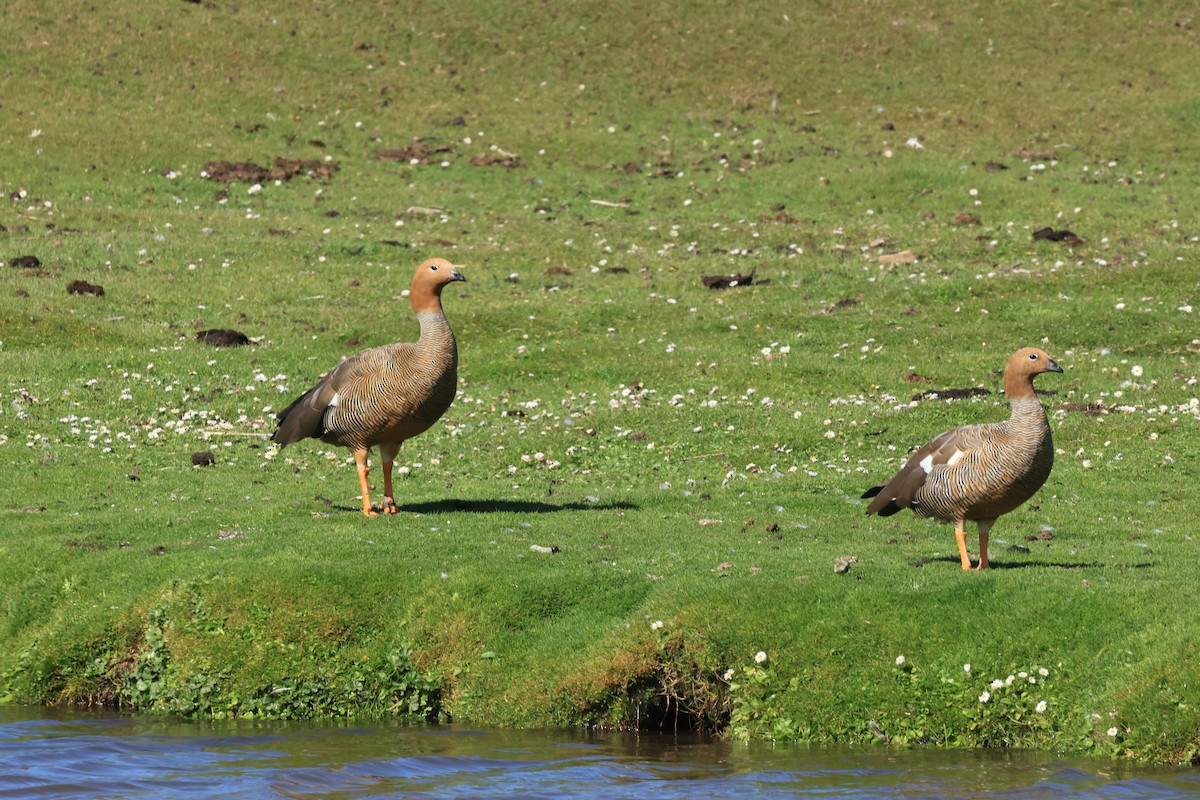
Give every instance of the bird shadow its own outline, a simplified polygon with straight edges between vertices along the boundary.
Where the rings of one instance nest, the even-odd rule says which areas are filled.
[[[539,514],[566,511],[589,511],[636,510],[640,508],[635,504],[624,501],[598,502],[574,502],[550,503],[535,501],[507,500],[474,500],[455,498],[447,498],[442,500],[402,504],[398,506],[400,511],[424,514],[455,513],[481,513],[485,514],[500,513]]]
[[[440,500],[412,503],[402,503],[397,506],[399,512],[419,514],[438,514],[461,513],[496,514],[508,513],[519,514],[540,514],[567,511],[617,511],[636,510],[640,507],[627,501],[593,502],[574,502],[552,503],[533,501],[507,500],[476,500],[456,498],[449,498]],[[361,512],[361,507],[337,504],[332,507],[347,512]]]
[[[1065,562],[1023,561],[1019,562],[1007,561],[998,561],[989,559],[989,568],[995,570],[1004,570],[1034,568],[1057,569],[1144,569],[1152,567],[1152,563],[1146,562],[1134,564],[1104,564],[1097,562]],[[934,557],[923,558],[915,562],[911,566],[918,567],[937,562],[960,565],[960,559],[955,556]]]

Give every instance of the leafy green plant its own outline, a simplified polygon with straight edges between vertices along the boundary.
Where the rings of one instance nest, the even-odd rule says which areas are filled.
[[[792,741],[803,738],[796,723],[790,718],[785,692],[797,690],[797,679],[786,680],[771,666],[766,651],[759,651],[754,657],[754,664],[728,669],[722,677],[728,682],[731,702],[731,710],[728,734],[734,738],[744,740],[766,738],[779,741]]]
[[[170,704],[167,694],[167,672],[170,660],[164,625],[167,619],[167,604],[160,603],[149,610],[143,635],[144,639],[141,651],[136,657],[133,668],[126,681],[124,696],[134,707],[145,709],[160,709]]]

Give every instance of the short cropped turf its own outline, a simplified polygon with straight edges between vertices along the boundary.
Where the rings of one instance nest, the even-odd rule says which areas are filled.
[[[0,602],[0,696],[26,703],[102,703],[198,717],[397,716],[519,726],[694,727],[776,741],[1042,747],[1186,763],[1200,752],[1200,545],[1193,514],[1200,468],[1200,228],[1196,24],[1187,2],[739,4],[461,2],[429,8],[357,2],[10,2],[0,9],[5,42],[0,122]],[[280,450],[269,442],[275,414],[346,355],[418,333],[404,294],[416,263],[446,256],[468,277],[442,298],[460,345],[460,395],[441,422],[400,451],[396,517],[365,519],[350,454],[311,439]],[[1055,433],[1056,467],[1039,495],[995,525],[989,573],[962,572],[950,528],[910,516],[866,517],[862,491],[892,475],[913,448],[952,426],[1005,418],[999,370],[1014,349],[1039,345],[1066,370],[1036,380]],[[196,336],[213,328],[244,334],[249,344],[218,348]],[[710,289],[704,278],[734,276],[736,285]]]

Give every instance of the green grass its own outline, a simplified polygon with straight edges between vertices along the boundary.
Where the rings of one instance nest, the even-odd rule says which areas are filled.
[[[1197,184],[1194,28],[1187,4],[855,4],[782,13],[771,4],[676,6],[460,4],[454,9],[389,11],[375,4],[137,4],[109,0],[96,6],[11,2],[0,13],[10,46],[1,116],[0,419],[0,695],[27,702],[116,702],[192,715],[317,716],[400,713],[515,725],[713,725],[733,735],[826,742],[872,742],[871,721],[895,743],[1036,746],[1187,762],[1200,748],[1196,541],[1189,515],[1197,476]],[[460,396],[441,424],[404,447],[396,518],[363,519],[349,455],[311,440],[277,451],[267,441],[276,411],[348,353],[416,333],[403,292],[419,259],[447,255],[469,277],[444,297],[460,346]],[[866,518],[860,492],[891,474],[910,449],[950,426],[1004,417],[998,370],[1013,349],[1042,345],[1067,371],[1039,378],[1060,454],[1045,489],[995,526],[991,574],[962,574],[949,529],[910,517]],[[272,162],[278,156],[336,163],[331,177],[223,186],[200,175],[212,160]],[[254,346],[217,351],[193,339],[211,326],[244,330]],[[415,139],[446,150],[417,166],[378,157]],[[993,679],[1042,667],[1046,679],[978,701]],[[755,285],[713,293],[699,277],[754,270]],[[993,394],[962,401],[912,400],[924,391],[981,386]],[[1074,230],[1082,247],[1032,240],[1044,226]],[[103,298],[66,294],[76,278],[104,285]],[[509,154],[518,166],[473,166],[471,158]],[[906,249],[918,262],[886,266],[877,257]],[[6,266],[24,254],[40,258],[37,271]],[[846,575],[832,572],[840,555],[859,558]],[[199,450],[214,451],[213,467],[191,466]]]

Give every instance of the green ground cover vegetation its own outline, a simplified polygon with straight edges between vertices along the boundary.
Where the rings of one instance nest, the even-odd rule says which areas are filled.
[[[1200,549],[1194,515],[1200,464],[1198,221],[1197,22],[1189,2],[1036,2],[660,3],[522,3],[92,2],[12,0],[1,8],[0,183],[0,529],[0,696],[24,703],[111,703],[198,717],[408,716],[513,726],[707,727],[731,736],[785,741],[1048,747],[1180,762],[1200,751]],[[443,298],[460,344],[460,395],[440,425],[403,447],[395,518],[364,519],[349,454],[310,440],[280,451],[268,443],[275,413],[346,354],[417,333],[403,293],[417,261],[447,256],[468,276]],[[949,528],[911,517],[867,518],[861,492],[893,473],[911,449],[947,427],[1005,417],[998,370],[1021,345],[1043,346],[1066,370],[1039,378],[1059,454],[1039,496],[996,524],[990,573],[962,573]],[[242,330],[253,344],[219,350],[194,338],[210,327]],[[220,162],[250,162],[274,173],[220,181]],[[754,273],[753,284],[711,291],[702,276]],[[1080,243],[1034,239],[1044,227],[1074,232]],[[75,280],[103,287],[104,295],[67,293]],[[950,400],[948,388],[988,391]]]

